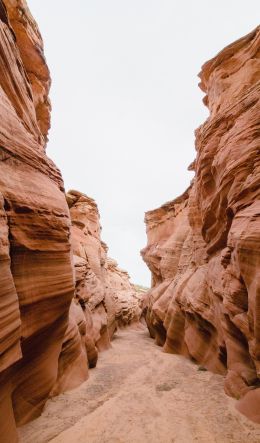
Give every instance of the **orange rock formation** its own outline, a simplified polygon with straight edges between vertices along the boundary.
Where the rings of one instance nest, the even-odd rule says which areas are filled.
[[[141,310],[139,306],[142,298],[135,289],[134,285],[130,283],[129,276],[127,272],[119,268],[116,262],[107,256],[108,247],[101,239],[100,235],[101,231],[98,208],[94,200],[83,194],[77,191],[69,191],[67,194],[67,199],[70,210],[72,225],[72,239],[73,259],[75,267],[76,283],[76,288],[75,301],[81,305],[90,326],[88,329],[90,335],[88,339],[92,351],[95,347],[99,350],[107,349],[110,345],[110,339],[118,326],[125,326],[131,323],[139,321]]]
[[[84,219],[84,204],[74,205],[71,210],[73,220],[72,235],[76,274],[71,251],[71,222],[61,174],[55,165],[46,155],[45,148],[50,121],[50,106],[48,98],[50,75],[44,58],[42,41],[38,28],[27,7],[25,0],[0,0],[0,96],[1,120],[0,143],[0,261],[1,280],[0,295],[0,426],[2,443],[15,443],[17,439],[16,425],[22,424],[39,415],[48,397],[74,387],[88,377],[88,366],[94,366],[97,359],[97,350],[107,346],[117,323],[126,323],[136,319],[140,311],[137,299],[131,300],[135,293],[125,273],[120,272],[113,262],[107,260],[105,246],[101,244],[98,232],[99,225],[96,207],[87,214],[89,220]],[[121,301],[116,285],[126,294]],[[75,300],[71,301],[75,291],[75,273],[77,283]],[[107,277],[102,277],[105,268]]]
[[[74,290],[70,251],[70,220],[60,172],[45,153],[45,146],[49,124],[49,103],[47,98],[50,82],[49,72],[44,59],[41,36],[35,23],[28,10],[25,1],[0,1],[0,93],[1,121],[0,144],[0,186],[1,206],[0,235],[1,241],[0,260],[2,283],[0,290],[0,425],[2,441],[16,442],[15,422],[21,424],[39,414],[57,379],[58,360],[67,326],[68,311]]]
[[[225,375],[225,393],[240,399],[237,407],[252,419],[260,421],[260,390],[255,388],[259,385],[260,355],[259,317],[260,281],[260,155],[259,146],[260,122],[259,94],[260,90],[260,27],[253,32],[227,47],[202,67],[200,88],[206,93],[204,100],[210,111],[209,119],[196,131],[196,143],[197,157],[192,167],[195,171],[195,177],[189,189],[180,197],[153,211],[146,213],[145,221],[147,226],[148,245],[141,253],[152,273],[152,287],[146,299],[146,320],[151,334],[166,352],[183,354],[211,371]]]

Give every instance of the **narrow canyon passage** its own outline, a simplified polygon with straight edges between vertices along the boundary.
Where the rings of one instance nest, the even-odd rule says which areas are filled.
[[[73,391],[67,392],[48,401],[42,416],[21,428],[19,432],[22,443],[43,443],[47,442],[62,443],[167,443],[173,442],[180,443],[260,443],[260,426],[250,422],[234,409],[234,401],[223,393],[223,377],[201,370],[194,364],[183,357],[164,353],[149,336],[146,329],[133,328],[118,331],[112,343],[112,348],[100,354],[97,368],[91,370],[89,380]]]
[[[208,116],[195,132],[195,142],[185,129],[193,113],[194,95],[188,84],[187,67],[175,68],[176,60],[200,61],[187,33],[180,39],[165,31],[162,18],[173,31],[172,19],[180,16],[158,5],[152,14],[144,2],[136,2],[131,15],[128,5],[122,6],[129,28],[120,18],[121,2],[105,2],[109,9],[88,7],[59,7],[56,14],[51,10],[55,31],[52,37],[58,71],[53,70],[54,86],[61,83],[61,94],[53,91],[61,106],[54,113],[62,126],[51,133],[50,72],[45,57],[41,34],[25,0],[0,0],[0,311],[0,443],[170,443],[260,443],[260,166],[259,157],[260,27],[227,46],[202,66],[199,77]],[[62,172],[49,156],[47,144],[50,135],[63,161]],[[176,196],[182,187],[184,162],[193,176],[187,190]],[[151,274],[151,288],[137,260],[141,246],[141,255]],[[206,55],[217,46],[217,41],[205,38],[208,34],[202,25]],[[69,15],[67,45],[62,34],[63,12]],[[50,24],[47,2],[28,1],[42,4],[46,25]],[[161,202],[161,197],[170,199],[159,207],[146,211],[143,227],[143,210]],[[87,19],[91,22],[93,40],[85,34]],[[82,27],[72,18],[72,11],[84,18]],[[158,86],[165,83],[166,89],[155,88],[150,73],[155,73]],[[66,87],[55,75],[68,73]],[[183,108],[176,103],[177,93],[187,101]],[[138,322],[143,317],[155,341],[150,338],[146,327]],[[183,355],[165,354],[155,343],[163,344],[163,350]],[[216,36],[222,42],[223,33],[217,25]],[[154,46],[146,30],[157,36]],[[194,35],[201,28],[194,19]],[[168,59],[173,70],[163,69]],[[135,31],[139,54],[133,45]],[[110,49],[115,50],[116,58],[110,57]],[[71,29],[73,22],[80,34]],[[163,105],[165,96],[170,107]],[[167,41],[172,51],[165,50]],[[259,422],[258,426],[245,417]]]

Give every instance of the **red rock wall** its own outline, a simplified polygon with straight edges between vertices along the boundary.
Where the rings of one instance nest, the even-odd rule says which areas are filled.
[[[111,338],[118,327],[127,325],[134,322],[138,322],[140,317],[141,311],[139,306],[141,298],[135,288],[130,282],[128,273],[120,269],[115,261],[107,256],[108,247],[101,239],[101,229],[98,209],[94,200],[77,191],[69,191],[67,194],[67,200],[70,210],[72,225],[72,242],[74,265],[75,265],[76,287],[75,302],[81,305],[83,309],[89,325],[88,330],[89,335],[88,340],[91,350],[91,355],[94,355],[94,349],[102,350],[109,348]]]
[[[151,333],[167,352],[183,354],[211,371],[225,375],[225,390],[227,394],[241,399],[238,405],[240,410],[255,420],[260,421],[260,390],[255,388],[259,385],[260,355],[259,317],[260,287],[260,173],[260,108],[259,103],[260,81],[260,28],[230,45],[202,67],[200,88],[206,93],[204,100],[210,111],[209,119],[196,131],[196,161],[192,166],[195,170],[195,177],[191,186],[183,196],[153,211],[146,213],[148,244],[141,254],[152,272],[152,287],[146,299],[146,320]]]
[[[41,412],[47,399],[65,390],[75,387],[88,378],[88,368],[96,365],[98,351],[109,346],[111,337],[117,326],[139,320],[139,301],[126,273],[120,270],[115,263],[107,258],[107,246],[100,241],[99,213],[94,202],[81,194],[72,195],[72,207],[68,210],[61,173],[46,154],[45,149],[50,121],[50,106],[48,95],[50,84],[50,76],[44,57],[42,40],[38,28],[27,7],[25,0],[0,0],[0,97],[1,119],[0,142],[0,263],[2,282],[0,290],[0,419],[1,443],[17,442],[16,425],[20,425],[38,416]],[[74,270],[73,251],[75,260]]]
[[[63,345],[65,332],[68,326],[68,313],[74,290],[73,276],[70,249],[70,220],[60,172],[45,153],[45,146],[49,124],[49,103],[47,98],[50,82],[49,72],[43,55],[42,42],[37,26],[31,16],[24,1],[0,0],[0,94],[1,120],[0,143],[0,234],[1,241],[0,260],[2,282],[0,292],[0,423],[2,442],[16,442],[15,420],[19,425],[38,415],[58,378],[58,361]]]

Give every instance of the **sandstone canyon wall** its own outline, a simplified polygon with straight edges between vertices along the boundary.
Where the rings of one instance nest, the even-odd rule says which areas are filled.
[[[51,391],[50,396],[56,395],[66,390],[74,388],[88,378],[88,368],[95,368],[98,358],[98,352],[107,349],[111,346],[111,339],[118,328],[139,322],[141,314],[141,308],[142,298],[131,283],[128,273],[118,268],[117,263],[107,256],[108,247],[101,239],[100,217],[97,205],[93,199],[78,191],[72,190],[65,194],[70,213],[71,221],[71,252],[75,289],[74,295],[69,310],[68,324],[63,340],[62,348],[59,357],[58,374],[56,382]]]
[[[238,408],[253,420],[260,421],[260,366],[260,199],[260,108],[259,103],[260,81],[260,27],[253,32],[230,45],[202,67],[200,88],[206,93],[204,103],[208,106],[210,114],[207,120],[196,132],[196,160],[190,167],[195,170],[195,177],[190,187],[183,195],[155,210],[146,213],[145,220],[147,228],[148,244],[141,254],[152,272],[152,287],[147,295],[144,309],[150,333],[167,352],[183,354],[211,371],[225,375],[225,393],[239,399]]]
[[[50,83],[49,71],[44,58],[42,40],[38,28],[27,7],[25,0],[0,0],[0,95],[1,119],[0,142],[0,267],[1,277],[0,300],[0,421],[1,443],[17,442],[16,425],[22,424],[39,415],[48,397],[75,386],[87,379],[89,366],[95,366],[98,349],[108,346],[111,335],[119,324],[124,324],[137,319],[140,311],[138,301],[126,275],[119,270],[114,262],[107,259],[105,246],[99,240],[96,208],[89,212],[89,222],[81,219],[81,205],[77,216],[76,203],[71,210],[73,220],[72,237],[75,260],[75,271],[71,247],[71,220],[60,172],[46,154],[45,149],[50,121],[50,104],[48,98]],[[88,235],[82,227],[82,223],[90,233],[86,245],[83,237]]]
[[[1,128],[0,135],[0,196],[1,206],[0,233],[1,241],[0,260],[2,284],[0,290],[0,421],[1,437],[10,442],[16,442],[15,422],[20,424],[39,414],[57,378],[58,360],[67,326],[68,312],[74,289],[70,250],[70,221],[60,172],[45,153],[45,146],[49,124],[50,105],[47,98],[50,84],[50,76],[44,57],[41,37],[24,1],[0,1],[0,59]]]
[[[119,268],[116,261],[107,256],[108,247],[101,239],[101,228],[99,218],[100,218],[98,208],[94,200],[79,192],[71,190],[67,194],[67,200],[70,210],[72,226],[72,239],[73,259],[75,267],[76,285],[75,302],[82,307],[86,317],[90,323],[89,331],[91,331],[92,348],[94,344],[98,350],[107,349],[110,345],[111,338],[118,327],[122,327],[139,321],[141,311],[140,306],[142,297],[131,283],[127,272]]]

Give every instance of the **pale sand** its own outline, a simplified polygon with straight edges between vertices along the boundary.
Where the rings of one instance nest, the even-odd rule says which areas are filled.
[[[260,426],[250,422],[235,410],[233,401],[223,393],[223,377],[208,372],[200,371],[196,365],[182,357],[163,353],[148,336],[147,331],[130,329],[118,332],[111,349],[100,354],[97,369],[91,370],[89,380],[79,387],[48,402],[44,412],[40,418],[20,429],[21,442],[26,443],[84,443],[216,443],[260,443]]]

